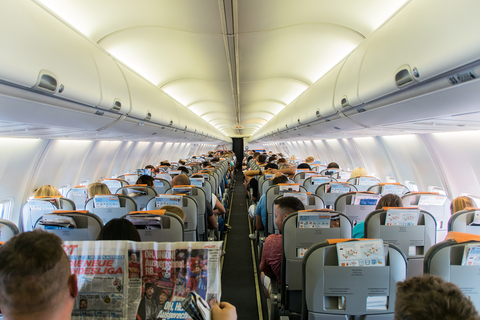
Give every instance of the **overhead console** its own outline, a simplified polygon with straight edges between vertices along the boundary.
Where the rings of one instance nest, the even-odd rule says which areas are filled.
[[[53,16],[33,1],[13,0],[2,1],[2,9],[0,13],[0,41],[2,45],[0,52],[0,108],[3,121],[22,122],[26,123],[67,127],[76,129],[119,132],[129,131],[139,136],[151,137],[152,133],[159,133],[163,126],[174,138],[183,133],[189,135],[188,140],[199,141],[228,140],[225,136],[199,117],[157,88],[117,61],[106,52]],[[188,116],[179,116],[179,110]],[[15,105],[16,110],[9,110]],[[145,126],[150,128],[145,131]],[[205,131],[203,135],[199,131]]]
[[[433,0],[411,1],[388,21],[360,44],[350,55],[314,84],[273,119],[252,137],[251,141],[292,138],[301,135],[301,131],[317,130],[328,133],[333,132],[335,127],[344,130],[349,130],[404,121],[476,111],[475,105],[468,102],[479,97],[472,96],[480,89],[479,81],[475,81],[480,75],[480,34],[474,31],[480,29],[480,20],[476,18],[476,13],[480,11],[480,2],[464,0],[442,3],[441,7]],[[298,118],[297,125],[293,124],[292,117]],[[457,98],[465,96],[465,100]],[[458,101],[448,106],[454,100]]]

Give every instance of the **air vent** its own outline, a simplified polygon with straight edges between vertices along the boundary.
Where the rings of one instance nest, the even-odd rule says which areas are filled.
[[[104,114],[104,112],[102,111],[96,111],[95,114],[101,116],[105,115]]]
[[[170,120],[169,125],[169,126],[173,125],[173,120]]]
[[[459,74],[458,74],[449,78],[450,83],[454,85],[457,84],[467,82],[473,80],[477,78],[475,74],[471,72],[465,72],[467,73]]]
[[[147,111],[146,117],[144,119],[148,121],[149,120],[151,119],[152,115],[150,111]]]
[[[320,111],[318,110],[316,110],[316,117],[319,118],[321,117]]]
[[[407,85],[413,82],[413,79],[408,69],[404,68],[396,73],[395,78],[396,83],[398,87],[402,87]]]
[[[362,107],[356,109],[358,113],[361,113],[367,111]]]
[[[331,120],[327,118],[326,117],[325,122],[330,122]]]
[[[113,104],[110,110],[117,111],[117,112],[121,110],[122,104],[120,100],[116,99],[115,99]]]
[[[54,94],[57,88],[57,81],[54,75],[52,74],[47,74],[47,72],[43,70],[39,73],[38,83],[37,81],[36,87],[41,88],[39,89],[45,90]]]
[[[338,127],[334,127],[334,129],[340,130],[342,129]]]
[[[299,117],[297,120],[298,125],[299,124],[301,124],[301,121]]]
[[[288,125],[286,123],[285,128],[289,129],[288,128]]]
[[[351,106],[350,105],[348,101],[348,97],[347,96],[343,96],[341,100],[341,105],[343,108],[347,108]]]

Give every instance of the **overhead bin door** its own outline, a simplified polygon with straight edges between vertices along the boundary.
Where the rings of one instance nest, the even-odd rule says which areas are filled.
[[[334,95],[334,107],[337,111],[341,111],[349,106],[356,106],[362,103],[358,95],[358,86],[359,76],[363,59],[368,46],[368,39],[366,39],[348,56],[339,73],[336,84]]]
[[[480,9],[480,1],[463,0],[451,1],[418,0],[412,1],[380,29],[373,34],[361,68],[359,86],[359,94],[360,100],[367,102],[372,100],[433,77],[447,71],[480,59],[480,20],[478,16]]]
[[[1,3],[0,18],[0,41],[1,45],[0,56],[0,79],[12,83],[25,87],[31,88],[35,86],[41,91],[72,100],[95,106],[100,102],[100,87],[96,67],[88,48],[90,44],[81,36],[31,1],[6,0]]]
[[[312,121],[318,118],[323,117],[327,117],[337,112],[333,105],[333,101],[335,86],[340,71],[345,61],[345,59],[339,63],[320,79],[309,88],[308,91],[311,91],[311,96],[308,105],[306,106],[307,112],[307,117],[306,121]]]

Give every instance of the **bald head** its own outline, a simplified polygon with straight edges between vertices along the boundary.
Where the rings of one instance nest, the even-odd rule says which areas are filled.
[[[190,185],[190,180],[188,176],[184,174],[179,174],[181,175],[178,175],[173,178],[171,184],[173,188],[173,186],[184,185]]]

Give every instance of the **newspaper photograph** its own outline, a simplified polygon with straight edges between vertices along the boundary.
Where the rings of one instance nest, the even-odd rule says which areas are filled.
[[[220,300],[221,293],[220,274],[220,254],[223,242],[184,242],[168,243],[117,241],[66,241],[63,246],[70,259],[71,271],[76,274],[79,292],[72,314],[72,320],[95,319],[153,320],[168,319],[192,319],[181,306],[183,300],[191,292],[195,292],[208,302],[213,299]]]

